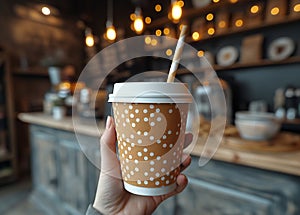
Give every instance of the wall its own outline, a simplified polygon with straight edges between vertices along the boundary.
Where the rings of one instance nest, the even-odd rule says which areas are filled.
[[[1,28],[0,35],[0,45],[10,52],[15,56],[14,67],[22,67],[23,69],[42,66],[60,65],[73,64],[78,68],[82,67],[83,55],[83,38],[80,31],[75,25],[75,21],[62,16],[61,12],[58,16],[47,17],[39,13],[37,6],[35,4],[17,3],[16,0],[1,0],[0,7],[0,24]]]
[[[84,41],[83,32],[76,27],[76,20],[68,17],[61,12],[56,16],[47,17],[42,15],[37,8],[39,6],[37,2],[33,3],[29,1],[9,0],[0,0],[0,45],[11,54],[11,66],[12,86],[14,98],[14,109],[15,113],[37,111],[42,110],[44,94],[50,89],[50,81],[47,75],[47,66],[64,66],[68,64],[74,65],[79,73],[83,67],[84,63]],[[30,148],[28,140],[28,127],[26,124],[16,120],[16,139],[18,151],[18,170],[20,176],[29,174],[30,169]]]

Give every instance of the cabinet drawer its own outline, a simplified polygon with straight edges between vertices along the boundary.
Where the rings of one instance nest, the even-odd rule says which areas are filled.
[[[56,146],[57,148],[57,142],[55,136],[48,133],[39,131],[32,132],[32,159],[33,179],[34,183],[38,188],[46,192],[51,196],[55,196],[57,191],[58,168],[57,157]]]
[[[89,198],[88,197],[87,164],[87,160],[84,155],[81,151],[78,145],[72,141],[66,140],[59,140],[59,150],[58,152],[60,165],[59,186],[59,194],[61,199],[66,203],[68,207],[75,209],[82,213],[86,210],[88,203]]]
[[[198,214],[221,215],[262,215],[273,214],[271,215],[281,214],[277,209],[275,204],[270,200],[251,194],[228,188],[214,184],[209,183],[204,181],[189,178],[189,184],[185,191],[178,196],[178,207],[176,211],[180,214]]]
[[[189,185],[184,193],[179,197],[180,203],[180,208],[186,206],[185,211],[192,211],[199,214],[228,214],[262,214],[298,215],[300,211],[300,185],[299,177],[285,174],[228,163],[214,160],[212,160],[204,166],[199,167],[198,162],[199,157],[192,157],[192,163],[185,173],[190,179]]]

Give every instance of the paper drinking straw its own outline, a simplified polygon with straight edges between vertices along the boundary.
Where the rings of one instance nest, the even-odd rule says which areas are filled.
[[[187,25],[183,25],[182,28],[179,39],[178,40],[175,51],[171,66],[169,72],[167,82],[169,83],[174,81],[176,75],[176,71],[178,67],[181,57],[184,45],[184,40],[186,35],[187,29]]]

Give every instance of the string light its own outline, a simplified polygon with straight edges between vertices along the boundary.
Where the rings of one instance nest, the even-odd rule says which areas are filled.
[[[214,17],[215,16],[211,13],[210,13],[206,15],[206,20],[208,21],[212,21]]]
[[[116,32],[115,27],[113,25],[113,0],[108,0],[107,16],[106,29],[107,27],[106,32],[106,38],[111,41],[114,41],[115,40],[117,35]]]
[[[200,34],[197,32],[193,32],[192,37],[194,41],[196,41],[200,39]]]
[[[171,18],[174,22],[178,22],[182,15],[182,7],[180,5],[177,0],[173,1],[175,0],[172,0],[171,3]]]
[[[152,39],[151,41],[151,45],[154,46],[156,46],[158,42],[156,39]]]
[[[235,21],[235,26],[238,27],[242,27],[243,25],[243,20],[241,19],[239,19]]]
[[[218,0],[213,0],[214,3],[218,3],[220,1]]]
[[[150,24],[152,21],[150,17],[146,17],[145,19],[145,23],[148,24]]]
[[[152,37],[149,36],[145,37],[145,44],[149,45],[150,43],[151,45],[151,38]]]
[[[173,52],[171,49],[167,49],[166,51],[166,55],[169,56],[170,56],[174,53]]]
[[[85,42],[88,47],[90,47],[94,46],[94,37],[92,33],[90,28],[86,28],[85,33],[86,39],[85,37]]]
[[[48,7],[44,6],[44,8],[43,6],[41,10],[44,15],[47,16],[51,14],[51,11]]]
[[[221,28],[225,28],[226,26],[226,22],[223,20],[222,20],[218,23],[218,27]]]
[[[143,19],[141,12],[141,10],[138,6],[135,10],[136,18],[134,19],[133,26],[134,31],[138,34],[141,34],[144,28],[144,24]]]
[[[198,57],[203,57],[204,55],[204,51],[203,50],[199,50],[197,53]]]
[[[212,27],[210,27],[207,32],[208,32],[209,35],[213,35],[215,33],[215,29]]]
[[[161,30],[157,29],[155,33],[157,37],[158,36],[161,36],[162,32]]]
[[[166,27],[167,28],[164,28],[163,32],[165,35],[169,35],[170,33],[170,29]]]
[[[259,6],[257,5],[253,5],[250,10],[251,13],[254,14],[258,13],[259,11]]]
[[[180,24],[179,29],[181,32],[182,30],[182,29],[184,25],[185,24]]]
[[[109,41],[114,41],[115,40],[117,35],[116,36],[116,31],[113,25],[109,26],[108,26],[106,31],[106,35],[107,39],[111,40]]]
[[[130,18],[133,22],[136,18],[136,14],[134,13],[133,13],[131,15],[130,13]]]
[[[160,12],[162,10],[162,6],[160,4],[156,4],[155,6],[155,10],[156,12]]]
[[[280,11],[278,7],[275,7],[271,9],[271,14],[274,15],[278,15]]]
[[[178,3],[180,7],[183,7],[184,5],[184,1],[183,0],[179,0]]]
[[[294,7],[294,11],[296,12],[300,12],[300,4],[296,4]]]

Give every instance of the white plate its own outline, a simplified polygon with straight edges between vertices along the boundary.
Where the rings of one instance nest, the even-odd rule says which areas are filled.
[[[227,46],[220,49],[220,50],[217,54],[216,58],[217,62],[218,65],[223,66],[229,66],[236,62],[237,59],[239,54],[237,48],[236,48],[232,46]]]
[[[285,59],[292,55],[295,49],[295,44],[293,40],[291,38],[287,37],[281,37],[277,39],[276,39],[272,42],[268,48],[268,57],[269,59],[277,61]]]

